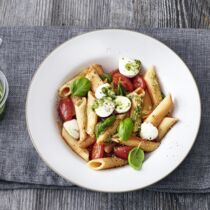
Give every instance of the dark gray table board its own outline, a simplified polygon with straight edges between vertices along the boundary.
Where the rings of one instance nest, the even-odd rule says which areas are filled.
[[[210,0],[20,0],[0,0],[0,25],[8,26],[25,25],[31,26],[32,25],[62,25],[88,27],[126,27],[133,28],[146,27],[172,27],[183,28],[181,27],[190,28],[210,28]]]

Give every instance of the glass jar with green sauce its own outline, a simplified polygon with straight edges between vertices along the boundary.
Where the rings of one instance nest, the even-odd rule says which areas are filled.
[[[0,120],[2,119],[5,111],[7,98],[8,98],[9,88],[7,80],[4,74],[2,74],[4,73],[0,71]]]

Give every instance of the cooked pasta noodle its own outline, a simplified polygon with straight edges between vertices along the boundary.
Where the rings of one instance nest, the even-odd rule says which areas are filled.
[[[146,119],[145,122],[149,122],[153,124],[154,126],[158,126],[165,116],[170,112],[171,112],[171,111],[173,107],[173,103],[171,95],[170,94],[166,96],[161,102],[153,111]]]
[[[142,139],[138,137],[131,137],[126,141],[120,141],[119,138],[113,138],[113,142],[114,141],[120,144],[133,147],[138,147],[145,151],[146,152],[151,152],[158,148],[158,147],[160,144],[160,142],[154,141],[149,141]]]
[[[100,77],[104,72],[104,71],[101,65],[97,64],[92,64],[91,66],[90,64],[90,69],[93,68],[98,74]]]
[[[96,140],[95,137],[88,136],[84,141],[80,142],[79,141],[79,146],[82,148],[86,148],[93,144]]]
[[[146,82],[148,90],[152,99],[153,103],[155,107],[162,101],[162,97],[159,81],[156,74],[155,68],[156,67],[152,66],[146,71],[144,78]]]
[[[158,141],[162,141],[161,140],[167,133],[171,128],[178,120],[177,118],[167,117],[165,117],[161,122],[159,126],[158,127]]]
[[[95,133],[95,127],[97,123],[98,117],[92,107],[93,107],[94,101],[95,103],[95,98],[92,92],[90,91],[88,92],[87,105],[87,126],[86,131],[90,136],[94,137]]]
[[[90,80],[91,84],[91,89],[94,93],[98,87],[103,84],[103,82],[97,72],[94,68],[91,68],[89,72],[86,74],[86,78]]]
[[[152,102],[149,94],[147,90],[145,90],[145,95],[143,100],[142,111],[142,118],[145,119],[152,111],[152,106],[153,108],[152,103]]]
[[[132,104],[130,114],[131,119],[133,120],[134,124],[133,132],[137,132],[138,131],[141,124],[141,120],[142,110],[143,101],[145,93],[143,89],[141,88],[137,88],[137,89],[130,93],[128,96],[131,100]]]
[[[81,157],[85,160],[88,161],[89,159],[89,153],[87,149],[84,149],[80,147],[78,141],[76,140],[68,134],[68,133],[63,127],[62,132],[62,136],[63,138],[66,142],[72,149],[75,152]]]
[[[92,160],[87,163],[87,164],[91,169],[96,170],[100,170],[114,168],[122,166],[127,164],[127,161],[116,157],[108,157],[106,158],[101,158]]]
[[[89,68],[86,68],[77,75],[68,81],[63,85],[59,88],[58,93],[60,97],[65,97],[70,95],[71,93],[71,86],[74,81],[82,77],[83,76],[85,76],[89,70]]]

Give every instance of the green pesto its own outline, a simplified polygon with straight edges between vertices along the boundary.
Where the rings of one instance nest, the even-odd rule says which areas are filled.
[[[104,97],[100,99],[96,99],[94,102],[92,106],[92,110],[94,111],[96,109],[100,106],[102,106],[104,102],[110,102],[114,100],[110,97]]]
[[[131,93],[133,94],[129,94],[128,97],[131,99],[133,106],[134,109],[133,110],[131,113],[131,119],[133,120],[134,124],[134,132],[137,132],[139,129],[141,125],[142,108],[144,94],[139,95],[135,93]]]
[[[135,122],[137,119],[141,117],[142,111],[141,109],[141,105],[138,105],[135,109],[132,116],[132,120]]]
[[[138,71],[141,67],[141,62],[138,60],[134,60],[134,62],[130,62],[125,65],[125,68],[129,71],[134,71],[138,69]]]
[[[157,76],[154,72],[151,76],[152,82],[153,80],[152,85],[156,94],[160,95],[161,96],[159,97],[164,98],[163,96],[164,96],[162,93],[160,94],[160,89]]]
[[[114,90],[113,92],[112,87],[103,87],[102,89],[102,93],[106,96],[110,96],[111,97],[115,95]]]
[[[99,103],[98,100],[95,100],[91,108],[92,108],[93,111],[99,107]]]

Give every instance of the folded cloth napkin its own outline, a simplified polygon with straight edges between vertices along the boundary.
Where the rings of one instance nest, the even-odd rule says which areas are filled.
[[[0,68],[7,76],[10,86],[10,92],[6,114],[4,120],[0,122],[0,188],[4,189],[34,187],[71,187],[72,184],[57,175],[42,161],[33,147],[26,128],[25,115],[25,104],[28,87],[31,79],[38,66],[48,53],[61,43],[79,34],[93,30],[94,29],[53,27],[18,27],[12,28],[0,27],[0,37],[3,41],[0,47]],[[159,191],[178,192],[210,192],[210,131],[209,127],[210,123],[210,60],[210,30],[197,30],[157,29],[142,29],[137,31],[147,34],[158,39],[170,47],[186,62],[198,84],[201,96],[203,113],[201,123],[200,131],[193,149],[183,163],[171,174],[163,180],[146,189]],[[183,136],[183,142],[188,136]]]

